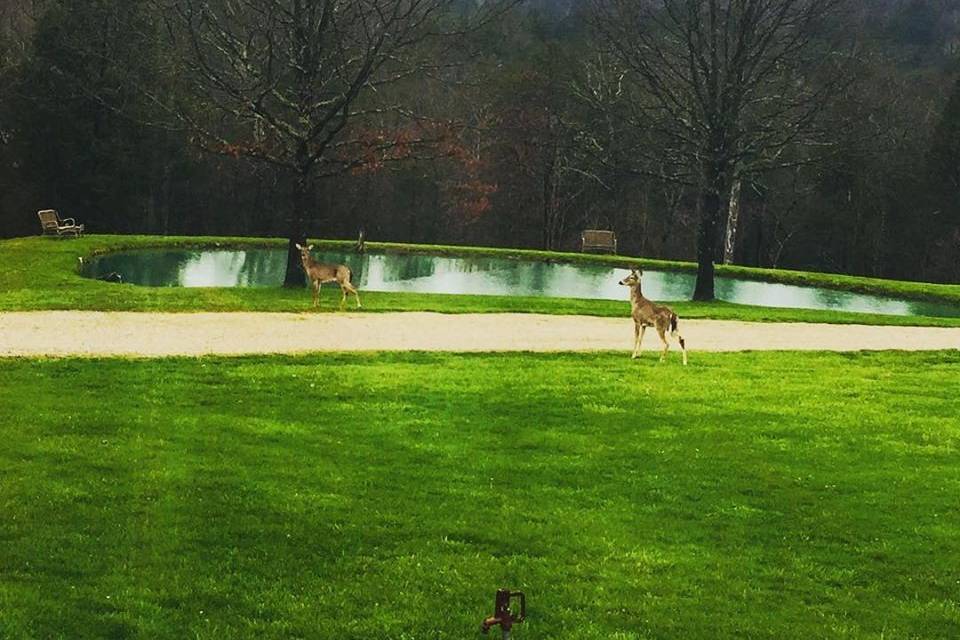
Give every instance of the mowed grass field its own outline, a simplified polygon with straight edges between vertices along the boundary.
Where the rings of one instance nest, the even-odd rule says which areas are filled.
[[[802,354],[779,353],[693,354],[689,368],[648,358],[634,363],[623,354],[495,355],[394,354],[221,359],[0,361],[0,638],[216,638],[459,639],[479,637],[479,622],[492,611],[494,590],[502,585],[527,592],[529,621],[515,630],[514,639],[777,638],[954,638],[960,636],[960,400],[960,353]]]

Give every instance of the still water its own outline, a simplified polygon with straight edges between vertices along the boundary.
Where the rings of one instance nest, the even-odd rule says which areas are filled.
[[[320,261],[345,263],[353,270],[353,281],[361,290],[376,291],[555,297],[624,300],[628,297],[625,289],[617,284],[628,270],[601,266],[522,261],[497,258],[456,258],[409,254],[364,254],[326,252],[315,254]],[[97,258],[86,265],[84,275],[97,278],[118,272],[126,283],[150,286],[213,287],[277,287],[283,282],[286,250],[256,249],[236,251],[213,250],[195,251],[182,250],[172,251],[154,250],[112,254]],[[960,317],[960,307],[926,302],[919,302],[816,288],[720,278],[716,281],[716,297],[729,302],[760,306],[839,310],[899,315],[920,315]],[[654,300],[684,300],[693,296],[694,274],[644,271],[643,295]]]

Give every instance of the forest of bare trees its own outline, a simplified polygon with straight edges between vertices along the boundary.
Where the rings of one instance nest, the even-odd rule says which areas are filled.
[[[946,0],[533,0],[494,3],[457,0],[6,0],[0,4],[0,236],[36,234],[36,209],[56,208],[101,233],[197,234],[351,238],[363,227],[368,239],[576,250],[581,228],[613,228],[624,254],[699,261],[702,270],[696,297],[711,298],[713,262],[820,270],[934,281],[960,281],[960,6]]]

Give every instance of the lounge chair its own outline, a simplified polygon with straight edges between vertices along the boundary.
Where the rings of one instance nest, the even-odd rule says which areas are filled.
[[[41,223],[43,236],[50,236],[61,237],[68,236],[79,237],[84,232],[84,225],[77,225],[75,220],[72,218],[61,219],[56,210],[41,210],[37,212]]]

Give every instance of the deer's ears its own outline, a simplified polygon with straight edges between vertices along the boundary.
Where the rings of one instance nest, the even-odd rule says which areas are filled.
[[[302,250],[303,248],[300,244],[296,243],[295,246],[298,250]]]
[[[308,245],[307,249],[310,250],[314,249],[314,245],[313,244],[309,244],[311,245]]]

